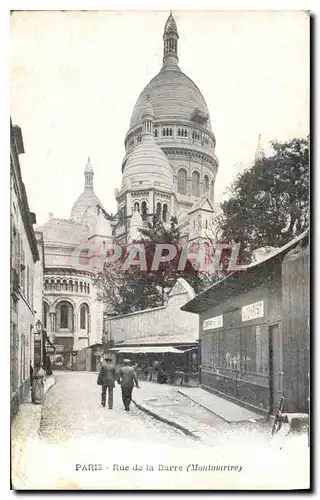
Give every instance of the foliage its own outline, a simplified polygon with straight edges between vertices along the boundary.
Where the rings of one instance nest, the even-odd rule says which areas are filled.
[[[221,205],[223,212],[218,223],[222,238],[228,241],[240,242],[242,250],[242,256],[249,260],[252,256],[253,250],[263,247],[280,247],[288,242],[308,227],[309,223],[309,138],[304,139],[294,139],[287,142],[281,143],[275,141],[271,143],[274,151],[273,155],[256,161],[252,168],[240,175],[231,187],[230,198]]]

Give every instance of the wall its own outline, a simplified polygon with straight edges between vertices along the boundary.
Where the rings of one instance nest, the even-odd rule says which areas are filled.
[[[309,413],[309,400],[310,346],[310,312],[309,271],[309,247],[303,249],[299,248],[292,251],[285,258],[282,266],[283,288],[282,298],[283,300],[283,340],[285,348],[283,353],[284,379],[285,411],[292,412],[302,412]]]
[[[33,357],[34,300],[35,263],[39,256],[37,250],[35,237],[32,225],[34,217],[29,210],[25,187],[22,181],[19,159],[19,154],[24,152],[21,131],[17,126],[14,131],[11,126],[11,148],[10,153],[11,167],[10,174],[11,202],[10,210],[11,220],[11,252],[10,256],[11,278],[11,317],[10,340],[10,368],[11,382],[10,386],[11,404],[11,416],[16,413],[21,403],[29,399],[30,392],[30,362]]]
[[[178,339],[186,338],[186,342],[193,342],[198,340],[198,319],[196,315],[179,310],[179,308],[194,296],[194,292],[184,280],[178,280],[172,291],[166,306],[137,312],[132,314],[116,317],[109,320],[109,333],[111,339],[116,343],[126,340],[139,339],[164,337],[169,335]]]
[[[259,269],[252,275],[246,292],[240,292],[241,275],[238,282],[239,288],[235,284],[229,296],[218,305],[209,309],[204,313],[200,314],[201,364],[201,383],[204,387],[218,391],[230,397],[266,411],[270,411],[269,356],[269,325],[275,323],[281,325],[281,278],[280,265],[267,269],[265,278]],[[264,313],[262,317],[246,321],[242,320],[242,307],[262,300],[264,304]],[[204,320],[217,317],[223,314],[223,325],[209,330],[203,330],[203,324]],[[217,287],[212,293],[219,294]]]

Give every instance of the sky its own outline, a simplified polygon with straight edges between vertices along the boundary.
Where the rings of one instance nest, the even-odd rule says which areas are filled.
[[[37,226],[47,221],[50,211],[57,217],[68,218],[73,204],[84,188],[84,169],[89,155],[95,172],[94,183],[96,193],[109,213],[117,212],[114,190],[121,187],[121,163],[125,154],[124,140],[136,100],[145,86],[159,71],[162,65],[163,45],[162,34],[169,11],[16,11],[10,17],[10,110],[13,123],[22,127],[25,154],[20,156],[23,179],[26,186],[30,209],[37,214]],[[259,133],[266,153],[270,153],[270,140],[284,141],[296,137],[306,137],[309,131],[309,16],[302,11],[173,11],[179,31],[179,66],[199,87],[208,106],[212,128],[217,140],[216,153],[219,163],[215,192],[216,201],[224,200],[226,190],[238,172],[252,163]]]

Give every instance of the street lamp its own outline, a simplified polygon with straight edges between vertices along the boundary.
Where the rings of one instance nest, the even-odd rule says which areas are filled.
[[[42,324],[40,320],[39,318],[36,324],[36,330],[38,334],[42,333]]]
[[[38,339],[40,342],[40,366],[44,365],[43,364],[43,336],[42,323],[39,318],[35,326]]]

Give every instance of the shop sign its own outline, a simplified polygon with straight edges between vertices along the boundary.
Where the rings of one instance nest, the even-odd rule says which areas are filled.
[[[242,307],[242,321],[247,321],[252,320],[263,317],[264,315],[264,305],[263,301],[258,301],[260,302],[253,303]]]
[[[220,315],[215,317],[207,319],[203,321],[203,330],[210,330],[223,327],[223,315]]]

